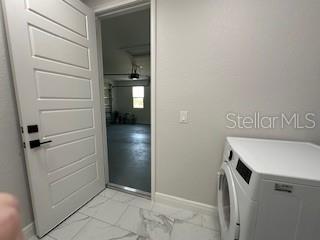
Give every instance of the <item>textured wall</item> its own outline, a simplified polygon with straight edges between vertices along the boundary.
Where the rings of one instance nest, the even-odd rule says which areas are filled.
[[[320,107],[320,14],[320,1],[282,0],[259,1],[251,0],[204,0],[200,1],[188,0],[157,0],[157,53],[156,100],[156,191],[163,193],[213,205],[216,205],[216,175],[222,160],[222,153],[225,137],[229,135],[304,140],[320,143],[320,123],[319,119]],[[250,115],[256,111],[269,115],[281,112],[296,112],[302,114],[309,112],[317,113],[317,128],[312,130],[287,128],[283,129],[227,129],[225,115],[229,112],[237,112]],[[190,124],[178,124],[178,110],[190,110]]]
[[[311,141],[320,144],[319,114],[320,104],[320,29],[318,25],[320,18],[320,2],[316,0],[305,1],[295,0],[271,1],[235,0],[204,0],[200,1],[188,0],[157,0],[157,61],[156,96],[156,191],[209,204],[216,205],[216,174],[219,169],[225,137],[229,135],[273,138]],[[311,130],[290,128],[280,129],[227,129],[226,113],[232,112],[252,115],[256,110],[266,115],[276,115],[282,112],[303,114],[307,112],[317,112],[317,127]],[[190,124],[178,125],[178,110],[190,110]],[[106,1],[111,5],[122,0],[83,0],[91,6],[96,7]]]
[[[2,13],[2,9],[0,9],[0,192],[8,192],[13,194],[20,200],[22,215],[22,223],[24,227],[32,221],[32,217],[29,193],[28,184],[26,173],[24,155],[21,140],[18,120],[15,97],[14,92],[10,66],[7,45],[4,27],[4,21]]]

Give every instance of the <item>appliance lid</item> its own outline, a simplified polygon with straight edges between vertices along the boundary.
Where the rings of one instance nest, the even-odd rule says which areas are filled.
[[[233,150],[237,152],[243,162],[254,171],[261,174],[307,180],[320,182],[320,176],[319,172],[320,166],[320,147],[314,144],[303,142],[286,141],[250,138],[246,138],[228,137],[227,140]]]

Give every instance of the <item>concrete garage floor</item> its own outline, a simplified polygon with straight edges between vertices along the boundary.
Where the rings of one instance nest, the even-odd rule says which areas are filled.
[[[112,183],[137,189],[151,193],[151,147],[150,142],[151,138],[150,131],[150,125],[134,124],[136,125],[115,124],[117,125],[109,125],[107,128],[108,154],[109,168],[109,177],[110,183]]]

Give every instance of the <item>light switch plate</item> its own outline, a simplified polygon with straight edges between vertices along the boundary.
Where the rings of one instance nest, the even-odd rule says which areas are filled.
[[[180,115],[179,122],[182,123],[188,123],[189,121],[189,112],[185,110],[181,110],[183,111],[180,111]]]

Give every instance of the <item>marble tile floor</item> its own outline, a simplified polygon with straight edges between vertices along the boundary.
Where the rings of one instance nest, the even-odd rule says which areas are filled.
[[[106,189],[96,197],[43,238],[43,240],[220,240],[218,217],[215,213],[211,216],[180,209],[157,203],[153,203],[149,200],[110,189]],[[38,240],[37,236],[28,240]]]

